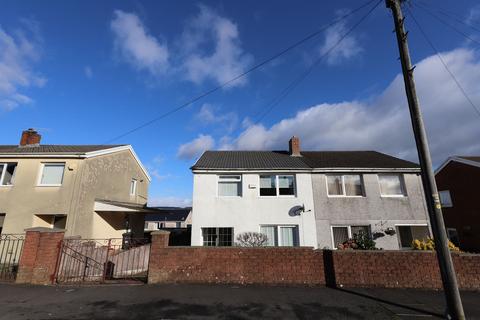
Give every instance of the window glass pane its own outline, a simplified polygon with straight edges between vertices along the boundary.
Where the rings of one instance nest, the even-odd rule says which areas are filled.
[[[333,236],[334,240],[334,248],[337,248],[339,244],[341,244],[348,240],[348,228],[346,227],[332,227]]]
[[[410,248],[413,240],[411,226],[398,226],[399,235],[400,239],[401,247],[404,248]]]
[[[294,185],[294,176],[280,176],[278,177],[279,189],[279,194],[282,195],[293,195],[295,194]]]
[[[328,195],[343,195],[342,179],[342,175],[328,175],[327,178],[328,191]]]
[[[135,195],[136,193],[136,187],[137,181],[134,179],[132,179],[130,189],[130,195]]]
[[[3,171],[4,173],[4,177],[2,181],[0,181],[0,185],[12,185],[13,183],[14,178],[17,164],[15,163],[8,163],[6,164],[0,164],[0,179],[2,176]]]
[[[292,227],[288,226],[289,227],[281,227],[283,226],[279,227],[281,235],[281,246],[296,246],[297,244],[296,237],[297,239],[296,232],[296,227]]]
[[[221,196],[241,196],[241,182],[219,182],[218,187],[218,195]]]
[[[450,241],[457,246],[459,246],[459,239],[457,230],[454,228],[448,228],[447,230],[447,234]]]
[[[344,177],[345,191],[346,195],[349,196],[363,196],[363,193],[362,180],[360,175],[345,175]]]
[[[64,171],[64,164],[45,164],[44,166],[42,175],[41,180],[41,184],[50,185],[57,185],[62,184]]]
[[[266,235],[268,240],[266,244],[268,246],[276,246],[277,244],[276,230],[276,226],[261,226],[261,233],[265,234]]]
[[[429,230],[427,226],[413,226],[411,227],[412,237],[413,239],[426,240],[430,235]]]
[[[261,175],[263,176],[260,176],[260,195],[263,196],[276,196],[276,176],[272,175],[272,176]]]
[[[218,228],[218,246],[232,246],[233,238],[233,228]]]
[[[452,202],[451,197],[449,190],[445,190],[447,191],[440,191],[439,193],[441,205],[444,207],[450,207],[452,206]]]
[[[378,178],[379,178],[380,190],[382,195],[403,195],[403,189],[402,185],[401,176],[399,175],[379,175]]]
[[[354,238],[359,235],[360,231],[361,232],[369,236],[370,236],[370,227],[368,226],[351,226],[351,230],[352,238]]]
[[[217,237],[216,232],[216,228],[202,228],[203,242],[203,246],[216,246],[216,241]]]

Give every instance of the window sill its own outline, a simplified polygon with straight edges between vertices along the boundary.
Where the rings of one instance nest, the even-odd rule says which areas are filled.
[[[381,198],[407,198],[407,196],[405,195],[380,195]]]
[[[282,198],[297,198],[297,196],[293,195],[277,195],[273,196],[258,196],[258,198],[265,199]]]
[[[63,185],[61,184],[44,184],[40,185],[35,186],[37,187],[60,187]]]
[[[366,198],[366,196],[355,196],[339,195],[327,195],[328,198]]]
[[[0,185],[0,188],[9,188],[13,187],[13,185]]]

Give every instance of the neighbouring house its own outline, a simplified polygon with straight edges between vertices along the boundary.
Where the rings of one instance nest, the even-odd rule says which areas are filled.
[[[151,207],[151,209],[156,211],[154,213],[150,213],[145,215],[145,231],[152,231],[161,229],[180,228],[187,228],[191,227],[191,216],[192,208],[190,207],[180,208],[182,207]]]
[[[194,175],[192,228],[192,245],[215,246],[234,246],[236,235],[245,232],[260,232],[267,235],[269,246],[312,246],[318,248],[333,248],[362,231],[374,237],[378,248],[391,249],[410,248],[413,239],[423,239],[430,235],[427,212],[421,184],[420,169],[417,164],[374,151],[301,151],[299,138],[293,137],[289,143],[289,151],[206,151],[191,168]]]
[[[449,158],[436,170],[435,175],[438,190],[442,207],[443,216],[449,239],[462,250],[472,252],[480,252],[480,203],[476,201],[476,197],[480,195],[480,188],[475,186],[477,179],[480,179],[480,156],[455,156]]]
[[[19,145],[0,145],[0,227],[2,233],[23,233],[26,228],[35,227],[46,227],[67,229],[66,234],[90,238],[104,238],[121,237],[127,230],[143,236],[144,218],[150,177],[130,145],[44,145],[40,143],[41,137],[34,129],[23,131]]]

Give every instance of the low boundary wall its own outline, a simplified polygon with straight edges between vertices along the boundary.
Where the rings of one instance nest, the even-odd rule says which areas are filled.
[[[294,248],[280,247],[247,248],[235,247],[167,247],[165,237],[169,237],[167,232],[153,234],[149,270],[149,283],[211,283],[316,285],[356,287],[418,288],[431,289],[442,289],[442,283],[435,253],[428,251],[341,251],[317,250],[307,247],[298,247]],[[452,254],[460,288],[473,290],[480,289],[480,254],[462,254],[454,253]]]

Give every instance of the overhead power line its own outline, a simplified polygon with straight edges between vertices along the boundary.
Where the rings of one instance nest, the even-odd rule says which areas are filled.
[[[407,6],[406,9],[408,11],[409,15],[412,19],[420,31],[426,41],[435,53],[445,69],[448,73],[462,94],[476,113],[480,117],[480,110],[475,104],[469,96],[463,87],[450,69],[447,64],[444,60],[441,55],[424,30],[411,11]]]
[[[457,14],[444,9],[440,7],[439,7],[437,3],[435,3],[435,7],[432,7],[427,4],[429,3],[425,3],[415,2],[415,5],[420,5],[424,7],[424,9],[429,9],[437,12],[444,16],[449,18],[459,23],[469,27],[473,30],[480,32],[480,27],[471,23],[466,22],[464,17],[461,17],[461,16]]]
[[[419,8],[440,22],[453,30],[468,40],[477,44],[480,45],[480,42],[475,39],[471,37],[467,34],[450,23],[446,21],[445,20],[434,13],[429,9],[425,7],[418,4],[414,3],[417,8]]]
[[[345,14],[340,16],[332,21],[328,24],[323,26],[305,37],[268,58],[253,66],[245,71],[213,88],[202,93],[197,96],[190,99],[178,106],[143,123],[105,142],[107,144],[122,138],[146,127],[181,110],[205,97],[210,95],[231,84],[252,72],[264,66],[287,53],[321,34],[325,30],[346,19],[357,12],[368,6],[376,0],[370,0]]]
[[[341,44],[341,42],[359,26],[378,6],[383,0],[379,0],[365,15],[361,17],[357,23],[356,23],[341,36],[335,44],[322,54],[311,64],[307,70],[302,73],[296,78],[279,93],[267,106],[267,108],[263,114],[259,118],[255,123],[259,123],[266,115],[298,86],[315,68],[319,63]]]

